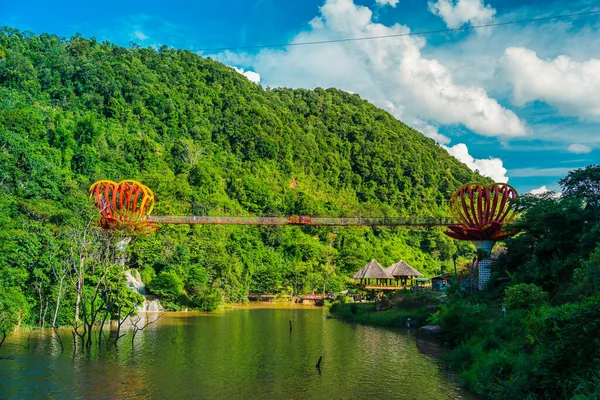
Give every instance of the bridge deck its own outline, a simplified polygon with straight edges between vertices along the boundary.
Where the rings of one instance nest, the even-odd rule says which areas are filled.
[[[444,226],[457,224],[452,218],[444,217],[422,217],[418,218],[408,217],[328,217],[306,216],[149,216],[148,220],[157,224],[191,224],[214,225],[308,225],[331,226]]]

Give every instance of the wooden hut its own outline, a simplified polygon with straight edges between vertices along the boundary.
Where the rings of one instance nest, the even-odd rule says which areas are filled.
[[[381,286],[387,285],[394,277],[387,272],[375,259],[373,259],[368,263],[356,273],[354,274],[353,279],[358,280],[360,285],[366,287],[370,285]]]
[[[407,280],[419,277],[423,277],[423,274],[418,271],[412,267],[402,260],[395,263],[386,268],[386,272],[394,278],[397,284],[399,280],[404,287],[407,283]]]

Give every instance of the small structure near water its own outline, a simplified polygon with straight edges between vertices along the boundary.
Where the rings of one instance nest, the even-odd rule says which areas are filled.
[[[406,286],[408,280],[411,280],[415,278],[422,277],[424,275],[412,267],[402,260],[399,261],[389,266],[386,270],[396,281],[396,285],[399,286],[399,283],[404,286]]]
[[[395,263],[384,269],[380,263],[373,259],[362,268],[358,272],[354,274],[353,279],[358,281],[358,285],[365,289],[386,290],[397,290],[402,286],[406,286],[410,279],[411,283],[413,279],[423,277],[423,274],[412,267],[402,260]]]
[[[373,259],[362,268],[354,274],[353,279],[358,280],[361,287],[362,285],[366,289],[373,287],[380,289],[387,287],[395,278],[387,272],[381,265],[381,264],[374,259]]]

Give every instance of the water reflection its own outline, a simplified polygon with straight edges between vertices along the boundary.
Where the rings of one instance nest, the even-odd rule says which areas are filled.
[[[466,397],[440,370],[437,360],[419,351],[413,337],[392,331],[347,324],[325,317],[326,310],[314,308],[270,308],[239,308],[208,316],[204,314],[166,314],[155,324],[138,333],[132,347],[130,335],[125,336],[116,349],[72,356],[72,342],[69,331],[61,332],[66,349],[62,354],[56,341],[47,336],[32,337],[29,352],[21,346],[3,346],[0,355],[13,355],[15,360],[0,360],[0,398],[179,398],[242,399],[257,398],[265,399],[382,398],[441,399]],[[26,334],[11,338],[11,342],[26,343]],[[315,366],[322,355],[320,374]],[[293,325],[290,333],[289,320]]]

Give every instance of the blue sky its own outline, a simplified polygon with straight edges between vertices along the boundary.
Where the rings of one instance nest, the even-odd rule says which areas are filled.
[[[559,191],[557,180],[570,170],[600,161],[600,14],[568,19],[547,21],[461,32],[323,45],[224,51],[205,49],[383,35],[477,25],[576,12],[600,10],[600,3],[592,0],[548,1],[482,0],[287,0],[172,1],[84,2],[67,0],[59,2],[5,2],[0,15],[0,24],[38,33],[46,32],[68,37],[78,33],[126,46],[133,42],[143,46],[167,46],[189,49],[221,61],[265,86],[314,87],[336,87],[358,94],[444,145],[450,153],[471,167],[498,180],[507,180],[521,192],[542,188]]]

